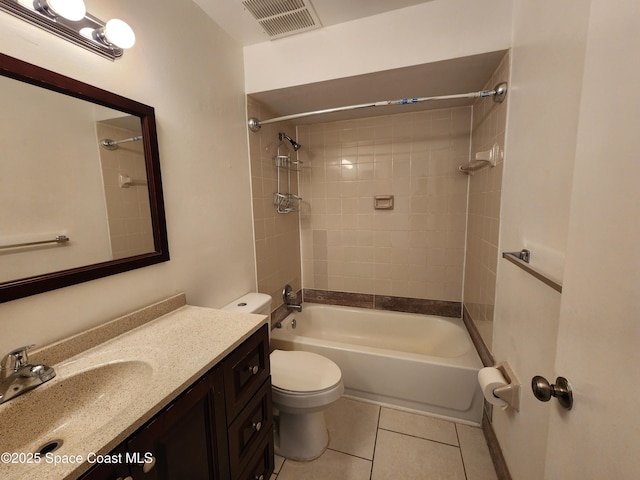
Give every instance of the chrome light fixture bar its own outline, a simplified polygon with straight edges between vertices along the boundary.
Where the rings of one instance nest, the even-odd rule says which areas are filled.
[[[87,13],[82,0],[66,3],[74,3],[76,8],[69,12],[64,9],[67,5],[59,0],[0,0],[0,10],[10,14],[99,55],[113,61],[123,55],[123,49],[130,48],[135,42],[135,36],[132,29],[124,22],[116,19],[105,22]]]

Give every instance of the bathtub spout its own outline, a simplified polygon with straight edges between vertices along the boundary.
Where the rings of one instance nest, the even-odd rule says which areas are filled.
[[[288,304],[286,305],[287,309],[298,312],[301,312],[302,310],[302,306],[299,304]]]

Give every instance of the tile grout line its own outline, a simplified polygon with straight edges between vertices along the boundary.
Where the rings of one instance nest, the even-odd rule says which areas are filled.
[[[368,458],[357,455],[332,448],[327,448],[326,451],[332,451],[339,454],[350,457],[367,461],[368,462],[373,462],[373,460]],[[314,459],[313,461],[317,460],[318,459]]]
[[[459,441],[458,437],[458,445],[452,444],[445,442],[436,440],[415,435],[388,429],[389,428],[379,428],[379,430],[382,430],[400,435],[427,441],[435,443],[442,445],[449,446],[460,449]],[[456,430],[456,436],[457,434],[457,428]]]
[[[375,436],[373,449],[372,456],[371,465],[370,480],[372,480],[375,457],[376,445],[377,445],[378,433],[380,429],[380,421],[382,409],[382,407],[378,406],[378,416],[377,420]]]
[[[454,423],[456,434],[458,440],[459,448],[459,452],[463,470],[465,477],[466,480],[470,480],[468,478],[466,466],[464,460],[464,456],[462,452],[462,450],[459,433],[458,430],[458,425]]]

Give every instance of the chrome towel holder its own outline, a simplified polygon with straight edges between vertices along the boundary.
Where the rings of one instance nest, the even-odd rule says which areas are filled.
[[[558,281],[552,278],[529,264],[531,259],[531,252],[527,249],[523,249],[517,252],[503,252],[502,257],[512,263],[555,290],[560,293],[562,293],[562,284]]]
[[[47,240],[38,241],[21,243],[5,245],[0,245],[0,249],[4,249],[25,247],[38,245],[51,243],[55,243],[62,244],[67,242],[71,239],[65,235],[57,235],[55,238]]]

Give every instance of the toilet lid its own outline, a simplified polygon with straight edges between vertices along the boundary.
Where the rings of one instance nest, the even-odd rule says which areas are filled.
[[[341,372],[338,366],[331,360],[315,353],[303,351],[290,351],[274,350],[270,355],[272,385],[277,388],[294,392],[311,392],[325,390],[333,387],[341,381]]]

